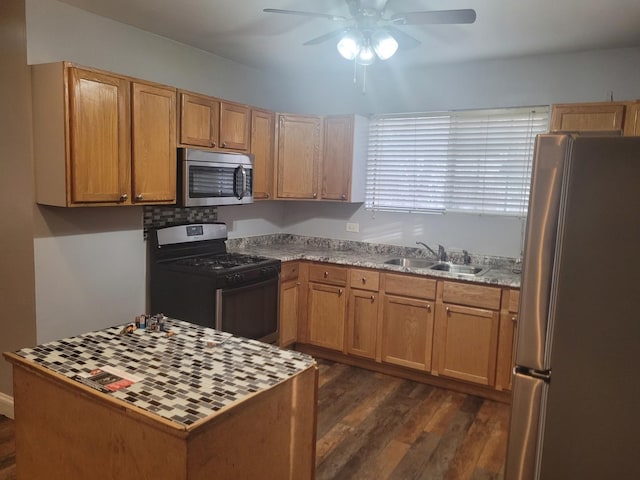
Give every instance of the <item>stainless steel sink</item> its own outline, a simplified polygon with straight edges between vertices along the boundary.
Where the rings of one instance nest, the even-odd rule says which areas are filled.
[[[403,266],[403,267],[424,268],[428,268],[432,266],[438,262],[434,260],[422,258],[411,258],[403,257],[401,258],[395,258],[388,260],[384,262],[385,264]]]
[[[477,276],[481,275],[487,272],[491,268],[487,266],[473,265],[466,265],[447,263],[436,263],[429,267],[431,270],[444,271],[448,272],[462,275]]]

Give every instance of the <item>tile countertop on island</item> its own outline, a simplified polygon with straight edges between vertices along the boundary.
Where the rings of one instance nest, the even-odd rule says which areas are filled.
[[[313,357],[294,351],[284,350],[268,344],[235,336],[175,319],[167,319],[166,324],[173,335],[169,336],[164,332],[147,329],[139,329],[123,335],[121,325],[16,351],[15,355],[46,369],[83,384],[83,379],[96,369],[117,369],[138,380],[124,388],[107,392],[97,392],[171,421],[179,428],[186,428],[258,393],[268,389],[315,365]]]
[[[472,263],[491,267],[486,273],[476,276],[465,275],[429,269],[386,264],[384,262],[392,258],[404,257],[419,258],[431,258],[424,249],[342,240],[335,240],[286,234],[268,235],[227,240],[227,250],[280,259],[284,262],[289,261],[302,260],[324,262],[348,266],[361,267],[423,275],[439,278],[461,280],[476,283],[520,288],[521,273],[514,273],[516,264],[514,259],[502,257],[476,256],[472,254]],[[452,252],[453,261],[458,263],[457,254]]]

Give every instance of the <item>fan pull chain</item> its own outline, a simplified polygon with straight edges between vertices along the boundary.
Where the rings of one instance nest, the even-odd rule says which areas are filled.
[[[354,65],[353,82],[355,86],[357,83],[357,60],[358,59],[354,58]]]
[[[365,64],[363,67],[362,86],[362,94],[365,95],[366,93],[366,71],[367,67]]]

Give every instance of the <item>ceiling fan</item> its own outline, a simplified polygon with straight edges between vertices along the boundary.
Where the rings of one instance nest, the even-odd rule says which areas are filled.
[[[393,57],[400,45],[404,50],[418,46],[421,42],[412,36],[397,28],[397,26],[439,24],[470,24],[475,22],[476,12],[472,9],[440,10],[396,13],[386,17],[387,0],[345,0],[349,9],[350,17],[323,13],[266,8],[263,12],[270,13],[283,14],[325,19],[342,24],[340,28],[307,41],[303,45],[314,45],[334,39],[338,39],[337,48],[340,54],[347,60],[353,60],[358,64],[365,66],[371,65],[377,58],[384,60]]]

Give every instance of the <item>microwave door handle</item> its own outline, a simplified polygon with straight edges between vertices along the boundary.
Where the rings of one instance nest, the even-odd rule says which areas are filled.
[[[247,176],[246,169],[242,166],[240,166],[242,177],[242,193],[240,199],[244,198],[247,192]]]
[[[233,180],[233,192],[234,196],[238,199],[242,199],[243,195],[244,192],[239,194],[238,195],[237,186],[238,171],[242,169],[244,167],[240,166],[239,166],[234,169]]]

